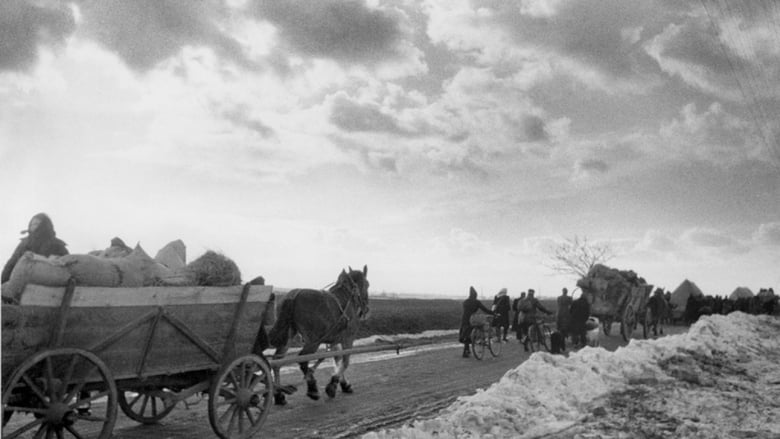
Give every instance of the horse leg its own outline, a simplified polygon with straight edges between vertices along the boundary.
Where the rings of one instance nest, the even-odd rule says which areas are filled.
[[[310,368],[308,362],[301,362],[299,365],[302,372],[307,383],[307,396],[314,400],[319,400],[319,393],[316,380],[314,373],[320,362],[315,363],[314,367]],[[319,344],[308,344],[303,347],[299,353],[299,355],[305,355],[316,352]]]
[[[348,394],[354,393],[351,385],[347,380],[345,376],[345,372],[349,365],[350,361],[350,355],[346,355],[342,357],[342,370],[340,382],[341,391]]]
[[[287,404],[285,393],[282,391],[280,373],[280,368],[280,366],[273,367],[274,393],[274,404],[282,406]],[[277,349],[273,356],[274,359],[283,358],[288,348],[286,345]]]
[[[334,356],[335,369],[335,373],[331,377],[330,381],[326,387],[326,393],[330,398],[334,398],[336,394],[336,390],[343,372],[343,356]],[[341,344],[333,344],[331,347],[332,350],[337,351],[343,350]]]

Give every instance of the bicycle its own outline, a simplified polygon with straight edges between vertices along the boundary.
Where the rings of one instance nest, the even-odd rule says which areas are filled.
[[[540,349],[542,345],[547,352],[551,352],[551,340],[552,330],[541,318],[537,318],[534,322],[528,329],[528,343],[530,351],[533,352]]]
[[[470,323],[472,327],[470,336],[471,344],[471,349],[475,358],[479,360],[483,359],[486,347],[494,358],[500,356],[502,349],[502,345],[497,332],[495,334],[492,324],[494,316],[480,314],[471,316]]]

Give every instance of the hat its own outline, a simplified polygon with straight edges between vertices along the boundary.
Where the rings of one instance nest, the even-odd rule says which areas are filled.
[[[502,288],[498,293],[497,295],[500,296],[502,296],[507,294],[507,290],[506,288]]]

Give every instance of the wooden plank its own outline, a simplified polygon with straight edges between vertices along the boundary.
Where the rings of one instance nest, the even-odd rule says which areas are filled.
[[[282,358],[274,358],[269,360],[270,367],[279,367],[295,363],[313,361],[321,359],[331,358],[337,356],[346,354],[351,355],[381,351],[394,350],[398,353],[403,346],[396,344],[384,344],[380,345],[376,345],[356,347],[339,351],[326,351],[303,355],[288,355]]]
[[[137,287],[133,288],[121,287],[92,287],[78,286],[74,292],[71,307],[111,307],[134,306],[159,306],[201,304],[236,303],[240,301],[243,285],[224,287],[207,287],[199,286],[177,287]],[[60,306],[66,287],[50,287],[31,284],[27,284],[19,302],[24,306]],[[247,302],[267,302],[273,292],[273,285],[251,285]]]

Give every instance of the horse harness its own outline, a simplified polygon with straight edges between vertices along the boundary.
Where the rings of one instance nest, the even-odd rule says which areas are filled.
[[[358,317],[361,317],[365,312],[363,311],[366,305],[362,297],[360,297],[360,288],[354,280],[350,276],[345,276],[351,283],[349,288],[351,293],[346,303],[343,306],[336,296],[336,302],[339,308],[340,314],[339,318],[331,327],[320,339],[318,343],[321,342],[334,334],[341,326],[342,322],[346,325],[350,323],[350,318],[347,314],[347,310],[352,302],[353,298],[357,298],[358,312]],[[331,289],[331,290],[339,285],[337,282]],[[329,293],[334,294],[329,290],[322,290]]]

